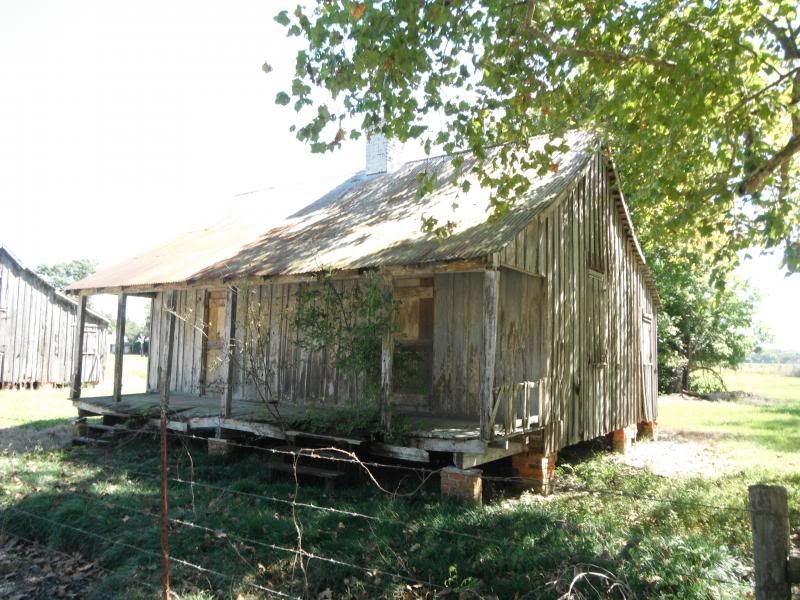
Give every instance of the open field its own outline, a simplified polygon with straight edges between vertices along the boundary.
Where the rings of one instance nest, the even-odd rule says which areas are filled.
[[[757,396],[729,401],[709,401],[673,396],[660,399],[659,424],[668,432],[677,432],[693,440],[700,440],[714,449],[733,468],[763,468],[776,473],[800,472],[800,378],[784,375],[779,365],[746,365],[738,371],[726,371],[723,375],[727,388],[732,391],[740,391]]]
[[[751,585],[750,529],[746,503],[747,485],[756,481],[779,482],[789,488],[791,507],[800,509],[800,485],[799,400],[790,393],[776,401],[730,402],[666,399],[659,420],[669,435],[684,435],[664,442],[641,442],[634,447],[679,464],[671,478],[628,466],[597,445],[561,453],[557,493],[546,498],[516,491],[505,483],[488,483],[490,502],[485,507],[469,507],[440,499],[436,476],[426,481],[422,473],[384,468],[374,472],[383,487],[402,494],[386,494],[369,483],[362,472],[347,473],[348,484],[328,493],[315,484],[296,486],[285,478],[271,479],[264,465],[271,455],[254,450],[224,457],[208,456],[202,444],[174,439],[170,449],[170,541],[173,557],[195,565],[173,564],[173,583],[182,599],[270,597],[265,588],[300,596],[330,598],[473,598],[559,598],[583,564],[607,570],[641,597],[744,598]],[[108,572],[93,590],[96,598],[145,598],[156,598],[159,575],[157,441],[150,435],[124,439],[110,449],[86,448],[0,455],[0,521],[3,529],[97,561]],[[704,445],[733,469],[715,469],[700,477],[676,450],[690,444]],[[51,415],[31,397],[26,412],[34,421],[47,421]],[[298,524],[302,532],[302,550],[315,558],[298,560]],[[791,382],[773,381],[774,390],[791,389]],[[507,476],[507,468],[502,465],[488,474]],[[800,527],[800,513],[794,512],[793,527]],[[590,583],[601,587],[600,577]]]

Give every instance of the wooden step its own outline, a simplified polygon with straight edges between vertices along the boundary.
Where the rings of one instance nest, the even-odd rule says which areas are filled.
[[[343,475],[342,473],[322,468],[299,464],[296,467],[296,472],[299,477],[312,477],[322,479],[324,483],[326,491],[331,491],[334,486],[334,482]],[[268,462],[268,467],[271,472],[276,472],[295,473],[295,468],[294,464],[274,459]]]
[[[82,436],[75,436],[72,440],[72,446],[108,446],[111,442],[107,440],[97,438]]]

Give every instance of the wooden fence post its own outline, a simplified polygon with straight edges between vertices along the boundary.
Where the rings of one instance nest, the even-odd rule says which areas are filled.
[[[758,484],[748,488],[753,541],[753,548],[755,575],[755,600],[788,600],[791,596],[788,565],[790,541],[789,532],[788,498],[786,490],[783,486]]]

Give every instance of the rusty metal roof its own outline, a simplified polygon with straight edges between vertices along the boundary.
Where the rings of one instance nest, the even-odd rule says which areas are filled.
[[[226,219],[211,227],[185,234],[171,242],[96,273],[70,286],[68,290],[114,291],[123,288],[313,273],[325,270],[346,270],[460,260],[486,256],[500,249],[540,211],[547,206],[574,181],[598,147],[595,136],[585,132],[571,132],[565,139],[569,150],[552,156],[559,169],[542,176],[529,172],[530,187],[505,216],[490,220],[490,190],[483,188],[473,178],[469,191],[463,191],[451,156],[434,157],[406,163],[396,171],[372,175],[357,174],[304,208],[285,218],[260,220],[247,215]],[[452,234],[443,240],[422,231],[422,219],[434,217],[439,224],[452,223]],[[423,174],[435,174],[437,182],[435,190],[421,198],[417,197],[418,178]],[[542,136],[531,139],[531,152],[541,150],[550,138]],[[462,170],[467,171],[476,159],[467,152]],[[274,192],[273,202],[280,202],[280,192]]]

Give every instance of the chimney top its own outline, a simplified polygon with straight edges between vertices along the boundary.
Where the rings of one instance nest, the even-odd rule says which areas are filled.
[[[378,133],[374,133],[367,136],[366,153],[366,161],[365,170],[366,174],[373,174],[390,172],[396,169],[399,165],[398,161],[399,155],[399,143],[394,140],[388,140],[385,135]]]

